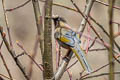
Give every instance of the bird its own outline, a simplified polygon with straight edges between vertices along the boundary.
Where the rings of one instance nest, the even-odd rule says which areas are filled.
[[[91,73],[92,71],[91,66],[89,65],[85,55],[85,50],[84,52],[80,45],[81,43],[81,41],[79,37],[79,34],[73,30],[71,28],[67,23],[67,22],[64,18],[57,15],[55,16],[52,17],[55,27],[54,36],[55,40],[56,39],[60,46],[64,47],[63,48],[72,50],[73,54],[74,53],[81,65],[84,70],[88,72],[86,73]]]

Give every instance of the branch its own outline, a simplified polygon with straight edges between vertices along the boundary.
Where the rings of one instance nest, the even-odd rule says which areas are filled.
[[[66,69],[71,58],[73,53],[71,52],[73,51],[69,50],[66,56],[66,57],[63,58],[61,63],[57,71],[52,79],[53,80],[60,80],[62,76],[66,70]]]
[[[24,51],[24,55],[25,53],[32,61],[33,62],[34,62],[37,67],[42,71],[43,71],[43,67],[36,62],[27,52],[21,44],[17,42],[17,45]]]
[[[102,29],[102,30],[107,36],[108,37],[110,38],[110,36],[106,30],[105,30],[103,25],[102,25],[93,18],[94,17],[89,16],[92,21],[97,25],[98,25],[98,27]],[[113,41],[114,43],[120,52],[120,47],[115,40]]]
[[[109,0],[109,4],[110,4],[108,8],[109,20],[109,27],[110,39],[109,37],[110,41],[109,53],[108,58],[109,56],[109,62],[110,62],[113,60],[113,55],[114,55],[113,51],[114,47],[113,40],[114,42],[114,35],[113,37],[114,32],[113,23],[112,25],[113,17],[113,6],[115,2],[115,0]],[[114,76],[115,77],[113,73],[114,73],[114,62],[113,62],[111,63],[110,63],[109,70],[109,74],[110,72],[109,76],[109,80],[114,80]]]
[[[6,9],[6,11],[13,11],[25,6],[27,4],[32,0],[28,0],[22,4],[19,5],[15,7],[10,9]]]
[[[53,68],[52,53],[52,35],[51,37],[52,33],[52,19],[51,18],[47,18],[47,17],[51,17],[52,15],[52,6],[53,0],[46,0],[44,6],[45,15],[44,18],[44,54],[42,56],[43,65],[44,69],[43,74],[43,78],[44,80],[48,80],[52,78],[54,73],[53,72]]]
[[[97,77],[106,76],[104,75],[109,75],[111,73],[103,73],[99,74],[96,75],[90,76],[89,76],[81,79],[84,80],[89,79]],[[120,72],[115,72],[112,74],[120,74]]]
[[[108,6],[110,5],[99,0],[96,0],[97,3],[107,6]],[[112,6],[112,8],[119,10],[120,10],[120,7],[116,6]]]
[[[3,77],[10,80],[11,78],[8,77],[2,74],[0,74],[0,80],[5,80],[1,77]],[[14,79],[13,78],[13,80],[14,80]]]
[[[1,52],[1,49],[0,51],[0,55],[4,65],[9,75],[10,79],[11,80],[13,80],[12,76],[9,69],[3,56]]]
[[[13,48],[13,46],[11,36],[10,31],[10,27],[8,23],[8,18],[6,13],[4,0],[2,0],[2,3],[4,15],[6,25],[8,33],[9,41],[11,48]]]
[[[29,73],[29,77],[31,80],[33,69],[33,64],[34,62],[33,61],[35,58],[37,54],[37,51],[39,42],[39,38],[38,36],[35,42],[33,52],[31,58],[34,59],[30,61],[30,66]]]
[[[78,32],[80,32],[83,33],[84,30],[86,25],[86,26],[87,20],[86,20],[88,17],[92,8],[92,7],[95,0],[90,0],[89,3],[86,5],[86,7],[85,7],[85,12],[84,13],[85,18],[83,18],[83,20],[81,21],[80,27],[79,27]],[[75,4],[72,5],[76,6],[77,11],[78,10],[78,12],[80,12],[81,13],[81,11],[79,10],[79,8],[77,8],[77,6]],[[72,0],[71,0],[72,1]],[[85,19],[86,18],[86,19]]]
[[[38,0],[32,0],[33,7],[36,21],[37,31],[38,37],[40,37],[39,40],[41,53],[42,55],[44,52],[44,34],[43,30],[42,17],[40,11],[40,9]]]
[[[20,69],[26,79],[29,80],[29,79],[21,63],[20,62],[16,57],[15,51],[12,49],[11,48],[5,36],[6,35],[3,31],[3,27],[1,26],[0,26],[0,32],[3,40],[7,48],[7,49],[11,55],[19,69]]]

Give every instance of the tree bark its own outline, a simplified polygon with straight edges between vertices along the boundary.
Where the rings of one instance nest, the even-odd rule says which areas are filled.
[[[52,78],[53,74],[53,68],[52,53],[52,27],[51,18],[47,18],[52,16],[52,2],[54,1],[50,0],[46,0],[45,3],[45,11],[44,26],[44,53],[42,57],[43,61],[43,69],[44,67],[43,76],[44,78],[42,79],[46,80],[50,80]]]

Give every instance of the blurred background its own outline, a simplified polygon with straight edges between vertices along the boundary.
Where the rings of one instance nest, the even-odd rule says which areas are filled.
[[[16,55],[20,54],[23,51],[16,45],[16,41],[19,41],[24,47],[27,52],[31,55],[33,51],[34,43],[35,45],[36,36],[37,32],[35,19],[33,9],[32,2],[27,3],[25,6],[13,11],[9,12],[7,12],[8,20],[11,31],[12,39],[14,47],[15,50],[17,54]],[[75,30],[79,30],[78,29],[82,19],[82,16],[78,13],[71,11],[67,9],[56,6],[53,6],[53,14],[58,15],[59,15],[65,18],[70,26]],[[102,25],[104,26],[105,30],[107,30],[109,33],[108,20],[108,7],[100,4],[98,3],[94,3],[94,5],[91,11],[90,15],[98,22]],[[92,68],[94,70],[98,68],[107,63],[108,63],[108,51],[106,50],[102,51],[98,51],[88,52],[87,57],[88,61]],[[7,50],[4,44],[3,45],[1,51],[6,61],[12,75],[15,80],[25,80],[25,79],[18,67],[16,65],[11,56]],[[80,74],[79,74],[82,70],[82,68],[80,64],[78,63],[71,68],[69,70],[72,75],[72,79],[75,80],[79,78],[80,76]],[[9,0],[5,0],[5,6],[8,10],[8,8],[13,8],[25,2],[27,0],[12,0],[12,2]],[[37,65],[33,65],[33,71],[32,80],[42,80],[42,72],[35,66]],[[22,64],[25,68],[25,71],[28,72],[29,68],[30,59],[25,55],[20,57],[19,58]],[[2,0],[0,0],[0,25],[3,26],[6,33],[7,35],[7,33],[3,11],[2,4]],[[105,42],[109,43],[109,39],[103,32],[99,27],[92,22],[92,24],[96,29],[98,33],[102,36]],[[54,3],[56,3],[67,6],[73,8],[75,7],[71,4],[70,0],[54,0]],[[74,1],[79,7],[81,11],[84,11],[86,2],[86,0],[74,0]],[[114,21],[120,23],[120,10],[118,10],[114,9]],[[0,61],[0,74],[3,74],[8,76],[7,72],[3,65],[1,58]],[[40,50],[41,49],[38,49],[38,51],[37,55],[35,59],[39,65],[40,64],[42,63],[41,57]],[[92,78],[87,80],[108,80],[108,76],[101,76],[103,77]],[[82,37],[81,41],[82,41],[81,45],[84,50],[86,47],[85,43],[88,41],[86,41],[87,39],[83,37]],[[69,76],[68,76],[67,72],[65,72],[61,80],[69,80]],[[105,68],[99,71],[94,74],[93,75],[105,72],[108,72],[108,67]],[[44,14],[44,4],[43,2],[39,2],[40,4],[41,13]],[[55,66],[56,63],[56,52],[57,51],[53,50],[53,60]],[[120,71],[120,63],[119,65],[116,61],[115,64],[115,71]],[[91,48],[103,48],[103,46],[97,43]],[[91,34],[92,38],[95,38],[96,36],[92,30],[91,28],[90,36]],[[116,24],[114,24],[114,32],[116,33],[118,30],[118,28]],[[120,73],[118,76],[118,73],[115,77],[115,80],[120,80]],[[120,44],[120,37],[115,38],[115,39],[118,44]],[[69,64],[69,65],[73,63],[76,59],[75,57],[73,58],[72,58]],[[116,6],[120,6],[120,1],[118,0],[116,0]],[[53,49],[55,49],[55,41],[53,36]],[[65,53],[66,49],[62,49],[62,53]],[[86,27],[84,34],[87,34],[87,29]],[[56,72],[56,67],[54,66],[54,72]],[[107,4],[107,0],[100,0],[106,2]],[[54,32],[54,24],[53,26],[53,34]],[[0,36],[0,38],[0,43],[2,40]],[[91,43],[93,42],[91,41],[90,41]]]

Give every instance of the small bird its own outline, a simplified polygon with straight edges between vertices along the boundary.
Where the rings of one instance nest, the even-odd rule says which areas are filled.
[[[58,41],[59,45],[63,47],[63,48],[70,49],[71,49],[81,64],[84,70],[86,70],[89,74],[92,70],[86,59],[85,54],[85,53],[80,46],[81,42],[81,40],[79,38],[79,34],[72,30],[68,24],[67,23],[65,19],[61,17],[57,16],[53,16],[52,18],[54,22],[55,27],[55,31],[54,36],[57,41]]]

